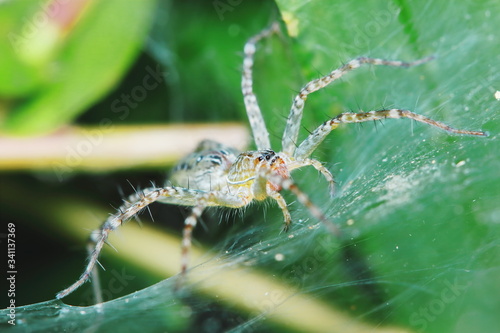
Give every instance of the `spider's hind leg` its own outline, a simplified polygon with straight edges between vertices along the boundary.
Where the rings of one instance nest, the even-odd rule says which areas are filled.
[[[182,242],[181,249],[181,275],[183,279],[185,275],[189,264],[189,259],[190,251],[192,243],[192,232],[196,225],[199,218],[200,218],[203,211],[206,205],[201,204],[193,207],[190,213],[185,220],[184,225]]]

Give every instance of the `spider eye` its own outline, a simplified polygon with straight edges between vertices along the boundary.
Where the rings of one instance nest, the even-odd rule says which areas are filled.
[[[260,156],[257,158],[260,163],[263,159],[263,158],[264,157]]]

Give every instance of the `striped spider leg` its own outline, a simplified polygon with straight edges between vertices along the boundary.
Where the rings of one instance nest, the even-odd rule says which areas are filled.
[[[252,68],[256,45],[261,39],[278,31],[278,24],[273,24],[270,28],[253,37],[245,44],[242,81],[242,89],[245,105],[257,150],[240,153],[234,149],[212,141],[203,141],[196,150],[179,162],[172,172],[171,179],[172,185],[161,187],[152,187],[131,195],[119,209],[105,221],[99,229],[91,233],[88,247],[89,251],[89,261],[83,273],[76,282],[56,295],[57,298],[63,298],[78,288],[90,278],[109,234],[153,202],[158,202],[193,207],[186,219],[183,232],[181,273],[186,273],[193,229],[206,207],[219,207],[240,208],[248,205],[254,200],[260,201],[270,198],[276,201],[284,216],[285,230],[290,226],[291,217],[284,199],[280,192],[284,189],[293,193],[301,204],[305,206],[313,217],[324,223],[328,230],[338,236],[340,232],[294,183],[290,175],[292,170],[305,166],[312,166],[322,174],[330,185],[330,192],[333,193],[333,176],[320,162],[309,157],[330,132],[342,123],[352,123],[378,120],[386,118],[408,118],[440,128],[451,133],[481,136],[487,136],[485,132],[454,129],[442,123],[406,110],[396,109],[373,111],[362,113],[343,113],[323,123],[315,130],[297,147],[296,143],[305,102],[309,94],[325,87],[348,72],[365,64],[407,67],[418,65],[431,59],[427,58],[412,62],[405,62],[361,57],[351,61],[327,75],[306,84],[294,99],[282,139],[282,151],[278,153],[271,149],[269,135],[253,89]]]
[[[315,130],[297,147],[297,142],[304,106],[308,95],[329,85],[347,73],[360,67],[365,64],[399,67],[410,67],[422,64],[433,59],[433,57],[428,57],[411,62],[405,62],[397,60],[388,60],[377,58],[359,57],[348,62],[339,68],[334,70],[327,75],[311,81],[305,85],[294,99],[282,138],[282,151],[276,154],[287,162],[287,177],[292,170],[305,166],[312,166],[322,174],[330,185],[330,194],[333,195],[334,183],[332,174],[318,161],[309,157],[316,149],[331,131],[343,123],[355,123],[385,119],[407,118],[433,126],[454,134],[481,136],[487,136],[487,132],[456,129],[445,124],[407,110],[399,109],[392,109],[372,111],[360,113],[343,113],[323,123]],[[253,37],[245,44],[242,85],[242,90],[244,97],[244,101],[256,146],[259,150],[270,149],[269,135],[253,89],[252,67],[257,41],[280,30],[278,24],[274,23],[270,28]],[[285,230],[290,221],[285,217]],[[277,200],[283,210],[283,203]]]
[[[395,67],[410,67],[422,64],[434,58],[432,56],[411,62],[406,62],[395,60],[388,60],[376,58],[359,57],[350,61],[341,67],[322,77],[314,80],[310,82],[303,87],[295,98],[288,118],[282,141],[282,153],[293,156],[295,160],[302,161],[307,159],[331,131],[343,123],[356,123],[386,119],[408,118],[420,122],[439,128],[453,134],[469,135],[476,136],[487,136],[487,132],[456,129],[443,123],[415,113],[408,110],[398,109],[390,109],[373,111],[358,113],[343,113],[323,123],[315,130],[296,148],[296,143],[304,106],[308,95],[327,86],[344,75],[348,72],[360,67],[364,64],[392,66]]]
[[[289,177],[286,168],[286,162],[271,150],[248,151],[238,155],[236,150],[213,141],[205,140],[200,144],[196,150],[179,162],[172,172],[171,181],[180,186],[151,187],[130,196],[114,215],[110,216],[99,229],[91,233],[88,246],[89,252],[89,261],[83,273],[76,282],[56,295],[58,299],[63,298],[78,288],[92,276],[101,251],[108,238],[109,234],[153,202],[158,202],[193,207],[190,214],[186,217],[181,248],[182,254],[181,271],[183,275],[187,270],[192,231],[205,208],[219,206],[238,208],[246,206],[253,200],[263,200],[270,197],[278,201],[288,224],[291,218],[283,199],[279,192],[283,189],[289,190],[295,194],[300,202],[310,209],[312,215],[319,220],[326,221],[319,209],[312,204],[306,195],[299,190]],[[98,292],[97,300],[102,301]]]

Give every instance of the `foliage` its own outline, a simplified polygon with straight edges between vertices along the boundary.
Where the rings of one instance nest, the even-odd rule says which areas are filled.
[[[490,331],[498,326],[499,256],[499,212],[498,103],[494,96],[499,78],[498,22],[494,14],[500,10],[496,1],[451,3],[443,0],[420,3],[374,1],[367,3],[319,1],[277,1],[277,10],[272,2],[163,2],[155,9],[156,17],[147,43],[149,54],[142,54],[124,83],[78,120],[96,124],[105,116],[120,124],[120,113],[109,114],[112,102],[141,83],[147,66],[163,64],[167,89],[151,91],[144,103],[130,109],[124,122],[146,122],[246,120],[239,85],[243,41],[275,20],[285,18],[288,34],[263,42],[256,57],[255,82],[257,93],[276,151],[293,95],[307,82],[360,55],[408,61],[435,54],[436,60],[411,69],[372,67],[358,69],[330,87],[311,95],[306,105],[301,136],[340,112],[398,107],[410,109],[458,128],[490,131],[489,138],[450,136],[435,129],[403,120],[389,120],[376,125],[346,126],[334,131],[315,154],[335,175],[338,190],[334,198],[327,196],[327,184],[312,170],[301,170],[293,174],[298,184],[345,233],[345,239],[336,239],[287,193],[295,224],[289,234],[280,233],[281,212],[273,207],[262,213],[262,206],[249,208],[243,212],[244,226],[236,213],[226,211],[209,213],[195,235],[198,242],[212,248],[190,272],[192,286],[180,293],[173,293],[174,277],[152,286],[167,275],[142,263],[158,257],[152,267],[178,262],[170,252],[140,252],[140,248],[156,243],[139,231],[130,236],[123,226],[123,248],[114,240],[119,254],[136,245],[132,254],[113,262],[112,249],[104,254],[102,262],[108,271],[101,272],[104,286],[111,286],[114,272],[126,269],[135,279],[111,295],[118,298],[99,307],[68,307],[52,301],[19,308],[19,330],[55,327],[59,329],[113,328],[132,329],[140,321],[144,330],[195,331],[319,331],[326,322],[330,331],[386,330],[440,332]],[[109,210],[95,204],[120,203],[115,184],[147,185],[150,179],[162,180],[164,171],[142,175],[116,174],[111,177],[79,175],[63,184],[47,181],[48,175],[15,175],[3,183],[10,195],[1,194],[9,218],[44,235],[33,244],[59,241],[49,252],[54,264],[37,265],[36,277],[25,281],[19,288],[39,288],[40,283],[47,282],[42,299],[25,297],[26,304],[49,298],[81,273],[83,255],[59,253],[61,247],[69,247],[61,239],[77,240],[76,249],[83,248],[84,229],[95,227]],[[183,217],[176,207],[156,207],[152,212],[158,225],[180,226]],[[91,289],[87,288],[63,301],[81,305]],[[30,96],[32,83],[23,83],[24,96]],[[113,316],[96,319],[100,310]],[[86,222],[88,211],[98,216]],[[37,213],[24,211],[27,204]]]

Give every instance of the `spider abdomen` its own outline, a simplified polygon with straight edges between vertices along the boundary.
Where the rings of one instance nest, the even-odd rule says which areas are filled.
[[[170,180],[173,185],[191,189],[206,191],[219,191],[227,188],[226,180],[226,175],[238,156],[238,151],[235,149],[211,140],[204,140],[198,146],[196,150],[179,161],[176,166],[172,169],[172,173],[170,176]]]

